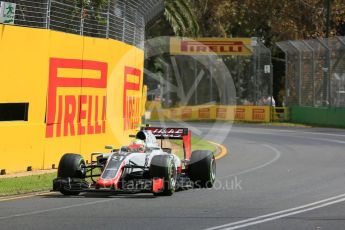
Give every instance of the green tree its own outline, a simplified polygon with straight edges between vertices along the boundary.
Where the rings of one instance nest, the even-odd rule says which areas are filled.
[[[293,39],[305,39],[323,36],[325,35],[325,17],[326,12],[325,5],[325,0],[281,0],[279,1],[271,0],[189,0],[192,9],[195,13],[200,26],[200,31],[203,36],[221,37],[234,37],[238,36],[251,37],[260,37],[264,39],[267,45],[271,46],[277,41]],[[345,22],[345,9],[344,0],[330,0],[332,4],[331,15],[331,35],[343,35],[342,29]]]
[[[177,35],[175,36],[194,37],[199,37],[199,25],[194,12],[188,0],[165,0],[165,5],[164,16],[158,20],[148,28],[148,37],[166,36],[170,36]]]
[[[197,37],[199,33],[199,26],[189,4],[186,0],[165,0],[165,10],[164,14],[167,20],[170,24],[172,28],[176,35],[181,36],[186,36]]]
[[[259,0],[188,0],[199,22],[201,35],[207,37],[259,37],[264,41],[266,46],[270,47],[275,58],[273,59],[274,69],[274,89],[276,98],[283,85],[284,69],[285,67],[281,61],[284,56],[280,50],[275,47],[276,41],[303,39],[307,39],[325,36],[326,28],[326,0]],[[344,0],[330,0],[332,5],[331,10],[330,36],[345,36],[345,7]]]
[[[98,10],[106,6],[107,6],[109,0],[75,0],[75,4],[76,3],[78,7],[83,8],[93,8],[94,10]]]

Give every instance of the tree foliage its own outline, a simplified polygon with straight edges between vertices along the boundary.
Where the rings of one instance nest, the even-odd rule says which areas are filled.
[[[275,58],[273,61],[275,74],[274,81],[275,98],[283,86],[284,66],[282,62],[276,60],[281,60],[284,56],[280,50],[275,48],[274,44],[279,41],[288,40],[307,39],[319,37],[324,37],[326,34],[326,4],[328,0],[179,0],[187,3],[190,8],[191,14],[195,16],[200,36],[205,37],[257,37],[263,40],[266,46],[272,48],[272,53]],[[185,36],[191,36],[188,30],[190,24],[185,22],[177,16],[180,12],[173,0],[166,0],[167,9],[166,16],[167,20],[161,19],[151,31],[154,36],[167,35],[173,35],[175,30],[175,34]],[[329,0],[331,4],[330,36],[340,35],[345,36],[345,4],[344,0]],[[172,28],[167,27],[167,22],[169,22]]]
[[[204,36],[229,37],[243,36],[248,37],[260,37],[264,39],[269,46],[276,41],[292,39],[302,39],[318,37],[325,35],[325,23],[326,11],[325,0],[259,0],[189,0],[189,3],[193,6],[193,10],[196,15],[201,28],[201,32]],[[344,34],[343,26],[345,23],[345,5],[344,0],[330,0],[332,5],[331,12],[331,35],[339,35]]]
[[[101,9],[103,7],[107,6],[108,1],[111,1],[109,0],[75,0],[75,4],[76,3],[78,7],[83,8],[89,8],[96,9]]]
[[[172,28],[176,35],[181,36],[186,36],[197,37],[199,33],[199,26],[193,13],[190,6],[186,0],[165,0],[165,10],[164,14],[167,20],[170,24]]]

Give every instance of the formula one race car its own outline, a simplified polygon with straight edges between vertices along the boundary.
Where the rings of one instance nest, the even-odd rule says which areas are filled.
[[[81,155],[77,154],[66,154],[61,158],[58,169],[58,176],[53,182],[53,191],[58,191],[65,195],[77,195],[82,192],[101,192],[122,193],[152,193],[155,195],[163,195],[168,196],[172,195],[174,191],[195,188],[209,188],[213,186],[215,180],[216,170],[216,164],[214,155],[211,151],[199,150],[191,152],[191,132],[185,128],[167,128],[145,127],[140,130],[135,136],[134,140],[130,145],[121,147],[120,149],[111,149],[111,153],[95,153],[91,154],[91,163],[87,165]],[[182,160],[172,152],[172,148],[163,148],[163,139],[174,139],[183,140],[184,159]],[[157,143],[157,138],[162,141],[161,146]]]

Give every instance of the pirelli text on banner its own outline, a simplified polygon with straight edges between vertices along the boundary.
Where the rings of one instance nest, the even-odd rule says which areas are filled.
[[[252,45],[256,43],[250,38],[198,38],[194,40],[192,39],[183,39],[172,37],[170,40],[170,53],[176,55],[209,55],[213,54],[222,55],[252,55]]]
[[[70,136],[105,133],[106,123],[106,96],[107,78],[108,64],[103,62],[84,60],[70,59],[50,58],[50,67],[47,105],[46,126],[46,138],[65,136]],[[89,76],[85,77],[87,71]]]
[[[141,99],[142,95],[140,94],[142,87],[142,72],[140,69],[129,67],[125,67],[124,76],[124,87],[123,106],[123,110],[124,130],[132,130],[138,128],[141,122]]]

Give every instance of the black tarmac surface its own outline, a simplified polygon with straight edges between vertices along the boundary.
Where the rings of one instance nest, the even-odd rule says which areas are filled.
[[[195,133],[224,145],[229,150],[228,154],[217,162],[217,182],[213,189],[180,191],[169,197],[157,197],[147,194],[112,196],[89,194],[73,197],[67,197],[54,193],[27,198],[0,202],[0,229],[31,229],[35,230],[58,229],[138,229],[142,230],[147,229],[235,229],[345,229],[345,130],[322,128],[312,128],[268,127],[257,125],[236,125],[232,126],[228,123],[214,126],[206,123],[189,123]]]

